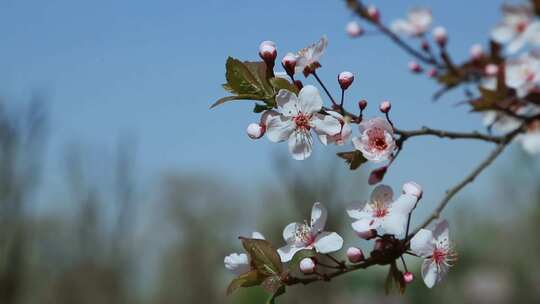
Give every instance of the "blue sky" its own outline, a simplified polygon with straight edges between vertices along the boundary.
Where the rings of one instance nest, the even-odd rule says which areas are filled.
[[[209,110],[208,105],[225,94],[220,85],[224,80],[224,63],[228,55],[251,61],[257,58],[257,47],[262,40],[276,40],[279,56],[300,48],[327,34],[330,46],[321,62],[323,66],[319,74],[337,94],[336,74],[344,70],[352,71],[357,76],[348,96],[351,104],[364,97],[369,101],[368,115],[377,115],[376,106],[383,98],[393,102],[392,117],[400,128],[413,129],[423,125],[454,130],[469,130],[482,127],[478,115],[467,115],[467,108],[452,106],[463,98],[461,93],[450,94],[438,103],[431,103],[430,97],[437,87],[424,76],[411,76],[406,65],[411,58],[380,35],[351,40],[344,33],[345,24],[353,18],[342,1],[257,1],[247,0],[225,1],[136,1],[2,0],[0,4],[0,35],[2,42],[0,61],[0,95],[14,103],[20,102],[37,90],[47,95],[51,117],[51,136],[47,170],[57,170],[66,143],[75,142],[111,150],[121,136],[132,135],[138,139],[137,154],[142,178],[155,176],[168,168],[222,175],[240,183],[275,176],[269,160],[278,151],[287,150],[286,144],[271,144],[265,139],[254,142],[245,135],[246,124],[257,120],[250,102],[241,102]],[[427,139],[410,140],[387,180],[396,186],[411,178],[426,186],[426,199],[439,197],[449,184],[456,181],[490,149],[489,144]],[[404,16],[408,8],[427,5],[432,8],[436,25],[446,25],[450,36],[449,48],[457,61],[467,56],[470,45],[477,42],[486,43],[487,32],[498,20],[500,13],[494,0],[470,1],[375,1],[385,22]],[[305,162],[305,166],[312,166],[336,151],[316,149],[313,158]],[[486,187],[496,169],[492,169],[473,187]]]

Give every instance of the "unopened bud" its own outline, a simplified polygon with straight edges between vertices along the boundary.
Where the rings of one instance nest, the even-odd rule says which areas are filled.
[[[368,104],[366,100],[360,100],[358,103],[358,105],[361,111],[362,111],[366,108]]]
[[[403,274],[403,278],[406,284],[410,283],[414,280],[414,276],[412,272],[406,272]]]
[[[299,266],[302,273],[306,274],[310,274],[314,272],[315,270],[315,265],[314,261],[310,258],[305,258],[301,260]]]
[[[418,184],[415,182],[411,181],[404,184],[402,188],[402,193],[405,194],[412,195],[418,198],[419,199],[422,197],[423,193],[422,187]]]
[[[347,24],[346,29],[347,34],[352,38],[358,37],[362,35],[364,32],[363,28],[356,22],[354,21],[352,21]]]
[[[383,113],[387,113],[389,112],[391,108],[391,104],[390,101],[385,100],[387,101],[382,101],[379,106],[379,110]]]
[[[338,81],[342,89],[342,90],[346,90],[353,82],[354,80],[354,76],[351,72],[345,71],[338,74]]]
[[[371,229],[366,231],[361,232],[357,232],[357,235],[361,238],[367,240],[369,240],[374,238],[377,236],[377,232],[375,229]]]
[[[426,52],[428,52],[430,50],[430,46],[428,42],[429,41],[423,40],[422,39],[421,46],[422,50]]]
[[[281,62],[283,67],[289,76],[294,75],[295,68],[297,61],[297,60],[296,56],[292,53],[288,53],[283,57]]]
[[[432,32],[434,39],[440,47],[444,47],[447,44],[448,38],[447,32],[445,28],[441,26],[437,26],[439,27],[435,27]]]
[[[422,72],[422,68],[418,63],[414,61],[410,61],[408,64],[408,67],[410,71],[414,73],[418,73]]]
[[[249,124],[246,130],[248,136],[252,139],[257,139],[261,138],[264,135],[266,127],[265,129],[265,127],[260,125],[261,124],[254,123],[250,123],[252,124]]]
[[[373,21],[378,23],[380,20],[380,13],[378,9],[373,5],[369,5],[367,8],[367,14],[369,18]]]
[[[498,67],[496,64],[489,64],[485,66],[485,71],[484,71],[487,76],[496,76],[498,73],[499,68]]]
[[[430,70],[429,70],[427,74],[429,76],[427,77],[434,78],[438,76],[438,70],[434,68]]]
[[[362,250],[358,248],[354,247],[349,247],[347,250],[346,254],[348,259],[351,263],[358,263],[364,260],[364,256]]]
[[[277,52],[276,45],[273,41],[262,41],[259,47],[259,55],[265,62],[270,63],[274,63],[275,60],[277,56]]]
[[[472,60],[479,60],[483,58],[485,54],[483,48],[481,44],[474,44],[470,49],[470,55]]]
[[[369,185],[373,185],[379,183],[383,179],[385,175],[387,170],[387,166],[383,166],[372,171],[368,179],[368,183]]]

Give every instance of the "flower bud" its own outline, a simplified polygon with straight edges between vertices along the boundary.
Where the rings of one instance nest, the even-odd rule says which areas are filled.
[[[496,64],[489,64],[485,66],[485,71],[484,71],[487,76],[496,76],[498,73],[499,68],[498,67]]]
[[[414,276],[412,272],[406,272],[403,274],[403,278],[406,284],[410,283],[414,280]]]
[[[296,63],[297,63],[297,59],[295,55],[292,53],[288,53],[283,57],[281,62],[283,67],[289,76],[290,76],[294,75]]]
[[[423,191],[420,185],[415,182],[411,181],[404,184],[402,188],[402,193],[405,194],[412,195],[418,198],[419,199],[422,197],[423,193]]]
[[[367,240],[373,239],[377,235],[377,231],[374,229],[370,229],[372,230],[369,230],[361,232],[357,232],[357,235],[361,238]]]
[[[433,28],[432,34],[434,38],[434,39],[440,47],[444,47],[446,44],[448,40],[448,37],[447,32],[445,28],[441,26],[440,26]]]
[[[389,112],[391,108],[391,104],[390,101],[385,100],[387,101],[382,101],[379,106],[379,110],[383,113],[387,113]]]
[[[366,108],[368,104],[366,100],[362,99],[364,100],[360,100],[358,103],[358,105],[361,111],[362,111]]]
[[[423,40],[421,43],[421,47],[423,51],[428,52],[430,50],[430,46],[428,42],[429,41]]]
[[[273,41],[262,41],[259,47],[259,55],[265,62],[270,63],[274,63],[275,60],[277,56],[277,52],[276,45]]]
[[[483,48],[481,44],[475,44],[471,46],[470,51],[470,55],[472,60],[479,60],[483,58],[485,54]]]
[[[358,37],[362,35],[364,32],[363,28],[356,22],[354,21],[352,21],[347,24],[346,29],[347,34],[352,38]]]
[[[260,138],[264,135],[265,131],[266,128],[263,126],[259,124],[255,123],[250,123],[252,124],[249,124],[246,130],[248,136],[252,139],[258,139]]]
[[[370,19],[374,22],[377,22],[377,24],[380,20],[380,13],[378,9],[373,5],[369,5],[367,8],[367,14]]]
[[[354,76],[351,72],[345,71],[338,74],[338,81],[340,85],[342,90],[346,90],[353,82],[354,80]]]
[[[310,258],[305,258],[301,260],[299,266],[302,273],[306,274],[310,274],[314,272],[315,270],[315,265],[314,261]]]
[[[410,71],[414,73],[418,73],[422,72],[422,68],[418,63],[414,61],[410,61],[408,64],[408,67]]]
[[[427,74],[429,76],[427,77],[434,78],[438,76],[438,72],[437,69],[433,68],[434,69],[429,70]]]
[[[383,166],[372,171],[368,179],[368,183],[369,185],[373,185],[379,183],[384,178],[384,174],[385,176],[387,170],[387,166]]]
[[[346,252],[348,259],[351,263],[358,263],[364,260],[364,256],[362,250],[358,248],[354,247],[349,247]]]

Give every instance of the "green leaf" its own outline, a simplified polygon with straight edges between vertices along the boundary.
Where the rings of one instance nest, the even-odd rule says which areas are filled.
[[[254,62],[246,61],[242,63],[248,68],[248,69],[252,74],[257,81],[260,88],[265,92],[265,96],[273,96],[273,89],[269,81],[269,76],[265,62]],[[273,77],[273,71],[272,74]]]
[[[360,151],[356,150],[354,151],[337,153],[337,156],[345,160],[348,165],[349,163],[349,166],[351,170],[355,170],[360,167],[363,163],[367,162],[367,160]]]
[[[253,97],[254,96],[246,95],[239,95],[235,96],[229,96],[218,99],[217,101],[210,106],[210,108],[213,108],[229,101],[238,100],[258,100]]]
[[[284,89],[295,93],[296,94],[300,93],[299,92],[298,87],[287,80],[283,78],[279,77],[274,77],[269,80],[276,93],[280,92],[279,91],[279,90]]]
[[[267,303],[269,304],[273,304],[275,303],[275,299],[280,296],[284,294],[286,290],[285,286],[281,285],[277,290],[278,291],[274,292],[268,300]]]
[[[252,270],[250,271],[245,273],[232,280],[227,289],[227,295],[229,295],[235,291],[237,289],[241,287],[247,287],[256,286],[261,284],[262,280],[257,271],[256,270]]]
[[[300,261],[305,258],[311,258],[315,256],[316,256],[316,251],[311,249],[304,249],[295,253],[289,264],[289,268],[291,269],[299,267]]]
[[[388,294],[394,290],[398,291],[400,294],[404,294],[406,286],[406,284],[403,277],[403,273],[398,269],[396,264],[394,260],[390,265],[389,271],[386,279],[385,286],[385,290],[386,294]]]
[[[259,113],[263,112],[267,110],[271,110],[272,108],[272,106],[267,105],[255,104],[255,106],[253,110],[254,113]]]
[[[265,240],[255,239],[241,238],[242,244],[249,256],[253,268],[254,268],[263,276],[279,276],[283,270],[283,266],[279,255],[277,252],[269,242]]]

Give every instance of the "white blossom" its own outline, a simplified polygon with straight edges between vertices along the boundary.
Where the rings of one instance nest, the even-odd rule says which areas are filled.
[[[516,60],[513,60],[506,63],[506,77],[505,81],[507,86],[515,89],[517,96],[521,98],[526,96],[531,90],[535,88],[540,80],[540,59],[536,56],[529,54],[525,54]]]
[[[503,20],[491,31],[491,37],[497,42],[505,44],[508,44],[508,51],[511,53],[515,53],[528,43],[536,46],[540,46],[540,22],[535,20],[531,10],[522,8],[508,8],[503,10]]]
[[[249,259],[246,253],[231,253],[224,258],[224,264],[226,268],[236,275],[240,275],[249,271],[250,270]],[[253,232],[251,238],[254,239],[260,239],[265,240],[264,236],[258,232]]]
[[[306,76],[320,66],[319,61],[322,55],[323,55],[328,43],[326,36],[323,36],[320,40],[307,47],[302,49],[295,54],[297,59],[296,62],[295,71],[298,73],[302,72]]]
[[[381,117],[377,117],[369,120],[362,121],[359,125],[360,136],[352,139],[355,149],[361,151],[364,157],[369,160],[375,162],[381,162],[389,159],[396,147],[392,127],[387,120]]]
[[[416,8],[411,10],[410,10],[407,16],[407,19],[399,19],[395,21],[391,24],[391,28],[394,32],[410,36],[418,36],[424,34],[429,28],[432,22],[432,14],[430,10],[422,8]]]
[[[278,252],[283,262],[287,262],[291,260],[295,253],[303,249],[313,249],[322,254],[334,252],[342,248],[343,240],[337,233],[324,231],[327,218],[327,210],[320,202],[315,202],[312,208],[310,222],[299,223],[295,222],[286,226],[283,231],[283,237],[287,244],[283,247],[279,248]]]

